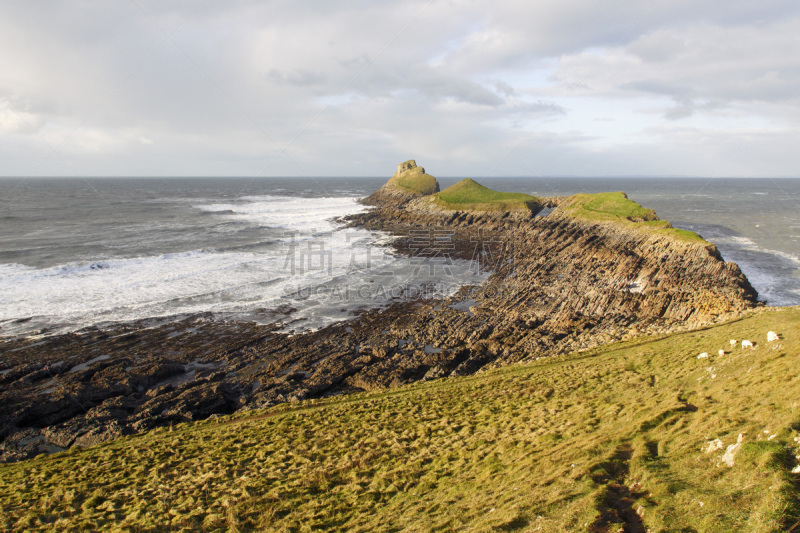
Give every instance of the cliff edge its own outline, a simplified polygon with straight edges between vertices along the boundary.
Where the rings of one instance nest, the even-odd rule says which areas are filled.
[[[400,252],[414,244],[404,237],[425,228],[447,237],[448,250],[428,250],[428,260],[472,260],[491,275],[482,285],[463,290],[450,304],[405,320],[403,327],[389,332],[443,350],[433,363],[431,356],[405,359],[403,365],[408,373],[422,372],[428,378],[469,373],[481,368],[588,348],[645,334],[660,334],[686,330],[729,320],[759,306],[756,292],[735,263],[725,261],[715,246],[694,232],[674,228],[668,221],[659,219],[655,212],[629,199],[624,191],[545,198],[525,195],[516,198],[516,204],[533,205],[534,209],[484,209],[485,202],[473,202],[474,193],[484,197],[496,193],[470,180],[463,181],[464,200],[443,208],[437,201],[450,189],[399,205],[388,205],[350,217],[353,224],[398,234],[394,247]],[[371,369],[371,379],[388,385],[398,375],[388,367]],[[537,216],[538,207],[552,207],[547,216]],[[425,252],[416,249],[409,253],[425,260]]]

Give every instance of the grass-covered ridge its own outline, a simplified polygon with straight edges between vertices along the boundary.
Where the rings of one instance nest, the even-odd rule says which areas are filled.
[[[161,429],[80,451],[74,450],[21,463],[0,465],[0,529],[18,530],[227,531],[383,530],[444,531],[473,528],[477,531],[626,531],[783,532],[800,520],[798,478],[793,472],[800,442],[799,308],[776,309],[715,328],[661,338],[642,339],[462,378],[445,379],[381,392],[280,406],[276,409]],[[730,338],[755,340],[755,350],[730,349]],[[722,458],[741,433],[743,442],[733,450],[731,467]],[[786,338],[767,344],[766,331],[778,331]],[[727,354],[698,360],[698,352],[715,353],[723,347]]]
[[[658,233],[667,234],[685,241],[706,242],[702,237],[691,231],[674,228],[668,221],[659,219],[654,210],[645,208],[628,198],[624,192],[606,192],[592,194],[580,193],[567,198],[559,208],[573,217],[597,221],[611,221],[627,223],[633,223],[640,227],[651,229]]]
[[[541,201],[538,197],[523,193],[503,192],[495,191],[484,186],[471,179],[467,178],[451,186],[435,195],[436,204],[447,209],[462,210],[495,211],[532,210],[538,207]]]
[[[574,216],[579,216],[583,218],[598,220],[616,220],[623,219],[634,222],[651,221],[658,221],[656,214],[652,209],[647,209],[629,199],[624,192],[605,192],[592,194],[580,193],[569,197],[562,209],[569,211]]]

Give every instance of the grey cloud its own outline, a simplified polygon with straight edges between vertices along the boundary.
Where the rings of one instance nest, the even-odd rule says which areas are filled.
[[[422,71],[413,76],[412,86],[427,95],[436,98],[446,98],[450,97],[463,102],[479,105],[496,107],[503,103],[504,99],[486,88],[474,82],[454,77],[435,75],[430,75],[431,73]]]
[[[655,0],[648,2],[637,2],[629,0],[613,0],[602,2],[590,0],[566,0],[558,2],[496,3],[490,7],[466,1],[459,3],[461,9],[482,11],[490,16],[493,24],[480,24],[461,38],[461,45],[446,56],[444,61],[447,65],[469,72],[530,68],[545,58],[577,53],[591,47],[624,46],[640,36],[649,34],[665,27],[685,27],[687,23],[710,22],[726,25],[751,24],[756,20],[760,24],[773,23],[797,14],[797,4],[789,0],[771,0],[767,6],[747,0],[732,0],[728,2],[676,2],[672,0]],[[648,51],[642,42],[639,53],[649,55],[653,60],[673,51],[664,49],[664,44],[651,43]]]
[[[653,79],[636,80],[620,84],[618,87],[623,90],[637,91],[680,98],[685,98],[692,90],[686,87],[677,85],[668,81]]]
[[[641,37],[629,45],[628,50],[646,62],[650,62],[663,63],[685,52],[689,45],[687,41],[673,31],[665,31],[661,30]]]
[[[604,56],[584,53],[563,57],[555,78],[560,85],[574,94],[595,94],[620,97],[636,97],[636,93],[647,93],[682,100],[704,100],[722,102],[793,101],[800,90],[800,12],[793,18],[762,26],[743,26],[727,27],[709,25],[705,23],[664,32],[656,40],[644,35],[628,45],[607,49]],[[642,43],[658,42],[666,47],[658,52],[658,61],[642,59]],[[668,42],[683,43],[670,50]],[[609,68],[613,68],[613,76],[608,75]],[[663,35],[669,35],[669,40],[662,39]]]
[[[690,117],[694,114],[695,110],[694,106],[690,103],[679,103],[665,112],[664,117],[671,120],[677,120]]]
[[[566,110],[561,106],[555,103],[542,101],[541,100],[534,102],[517,102],[509,105],[508,110],[510,114],[522,113],[527,114],[555,116],[566,114]]]
[[[34,133],[57,145],[70,131],[76,133],[58,149],[84,173],[215,174],[382,174],[387,162],[409,155],[437,164],[439,174],[465,172],[521,144],[503,163],[503,173],[609,174],[630,169],[618,163],[622,157],[660,175],[676,170],[675,159],[710,169],[709,159],[684,140],[703,137],[671,127],[641,135],[654,145],[669,146],[671,157],[663,158],[647,146],[611,134],[628,120],[612,108],[621,102],[655,111],[642,116],[648,125],[680,125],[676,120],[720,110],[753,122],[778,122],[785,128],[772,139],[788,155],[775,158],[783,169],[800,169],[788,149],[800,123],[800,9],[795,2],[735,0],[694,3],[657,0],[652,2],[571,0],[502,4],[485,0],[302,2],[288,0],[219,2],[142,0],[119,3],[46,2],[36,0],[0,3],[0,101],[25,114],[28,129],[8,114],[0,134],[5,173],[25,172],[36,166],[43,145]],[[721,153],[742,141],[714,133],[702,138],[717,140]],[[41,171],[69,173],[54,157]],[[597,124],[594,117],[614,115],[614,125]]]
[[[267,77],[277,83],[285,84],[302,87],[306,86],[319,85],[326,81],[326,77],[320,74],[303,70],[297,70],[289,72],[280,71],[275,69],[272,69],[267,72]]]
[[[692,117],[697,111],[708,111],[717,110],[726,107],[723,103],[716,101],[699,102],[692,99],[684,99],[676,98],[674,106],[666,110],[663,115],[665,119],[676,120]]]
[[[362,65],[366,67],[358,70],[349,85],[354,91],[369,97],[387,97],[398,91],[413,91],[435,100],[451,98],[457,101],[478,105],[495,107],[503,104],[504,99],[488,88],[466,78],[448,74],[425,64],[416,64],[400,65],[396,64],[382,65],[366,65],[363,60],[353,60],[349,65],[357,66]]]
[[[512,96],[516,96],[516,92],[512,86],[500,80],[499,80],[494,83],[495,88],[498,93],[502,94],[507,97]]]

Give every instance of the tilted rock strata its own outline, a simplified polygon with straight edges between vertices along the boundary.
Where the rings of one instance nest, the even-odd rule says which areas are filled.
[[[477,293],[495,292],[500,296],[480,301],[488,308],[535,315],[552,320],[564,313],[602,318],[612,314],[628,314],[635,320],[658,319],[702,324],[726,313],[736,313],[755,306],[757,294],[735,263],[725,263],[714,245],[703,241],[689,242],[643,228],[640,232],[615,223],[595,223],[572,218],[556,210],[546,217],[523,217],[508,213],[503,215],[412,211],[407,209],[386,208],[353,217],[354,222],[371,228],[399,232],[404,228],[443,228],[453,232],[454,240],[463,243],[453,253],[462,258],[472,258],[489,244],[501,255],[490,260],[493,276]]]
[[[573,217],[557,208],[545,217],[522,213],[477,213],[430,208],[423,197],[378,197],[378,208],[349,218],[351,224],[396,233],[395,249],[437,268],[444,278],[448,260],[471,259],[492,273],[485,284],[463,288],[451,299],[411,299],[361,314],[356,320],[297,335],[280,334],[275,326],[213,322],[200,317],[155,327],[122,326],[115,331],[93,331],[44,339],[5,341],[5,367],[0,374],[0,460],[18,460],[59,447],[89,445],[157,426],[290,401],[385,387],[421,380],[468,374],[490,367],[587,348],[638,335],[673,332],[727,319],[757,307],[756,293],[735,263],[726,263],[713,245],[613,222],[595,222]],[[444,249],[422,247],[411,235],[412,231],[446,236]],[[560,199],[545,199],[549,206],[564,204]]]

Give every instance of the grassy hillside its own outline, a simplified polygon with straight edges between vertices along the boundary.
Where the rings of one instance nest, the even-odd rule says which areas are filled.
[[[380,392],[286,405],[276,409],[161,429],[81,451],[74,450],[17,464],[0,465],[0,528],[23,530],[94,530],[113,527],[123,531],[299,531],[322,530],[361,531],[622,531],[765,532],[786,531],[800,519],[798,475],[790,473],[796,467],[800,436],[800,308],[769,310],[743,320],[701,331],[633,341],[468,377],[442,380]],[[755,340],[756,349],[729,348],[730,338]],[[729,467],[723,456],[742,434]],[[766,331],[777,330],[785,338],[767,344]],[[723,347],[727,354],[698,360],[700,351],[715,354]]]
[[[654,211],[643,207],[630,199],[622,192],[606,192],[593,194],[580,193],[568,198],[568,202],[564,208],[568,210],[575,216],[596,220],[612,220],[623,219],[631,221],[654,221],[658,219]]]
[[[483,186],[471,179],[467,178],[451,186],[435,195],[435,202],[439,205],[448,209],[461,210],[495,211],[530,210],[540,204],[540,199],[534,196],[523,193],[499,192]]]
[[[641,227],[674,236],[684,240],[706,242],[697,234],[690,231],[675,228],[667,221],[658,219],[655,212],[651,209],[646,209],[639,204],[631,200],[622,192],[608,192],[592,194],[580,193],[568,198],[561,208],[572,216],[597,221],[613,221],[629,223],[638,223]]]

